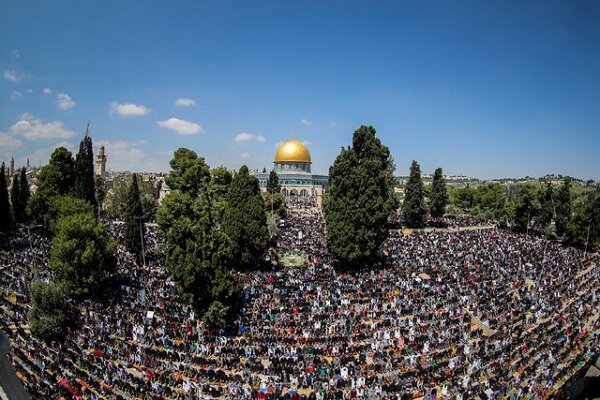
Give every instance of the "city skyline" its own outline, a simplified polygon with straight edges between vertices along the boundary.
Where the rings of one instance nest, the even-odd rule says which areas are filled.
[[[600,106],[600,27],[595,23],[600,15],[600,4],[592,2],[506,3],[499,5],[477,3],[310,2],[302,3],[237,2],[233,5],[187,2],[160,5],[137,2],[43,3],[7,1],[0,14],[0,98],[0,160],[8,161],[13,154],[18,167],[29,158],[33,165],[45,164],[53,148],[62,144],[75,153],[88,121],[95,151],[105,145],[109,170],[166,171],[173,151],[181,146],[194,150],[213,167],[222,164],[232,168],[270,169],[278,144],[292,138],[306,142],[313,158],[313,171],[324,174],[343,146],[351,145],[352,132],[362,124],[374,125],[383,143],[389,147],[396,164],[396,175],[407,175],[411,160],[418,160],[427,175],[440,165],[446,175],[466,175],[484,179],[559,174],[599,180]]]

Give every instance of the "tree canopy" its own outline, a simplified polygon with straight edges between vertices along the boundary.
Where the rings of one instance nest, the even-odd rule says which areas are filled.
[[[432,183],[431,193],[429,201],[430,212],[431,218],[440,218],[444,216],[445,211],[448,201],[448,194],[445,180],[443,177],[442,168],[437,168],[434,173]]]
[[[86,134],[80,143],[80,147],[76,157],[74,169],[74,184],[73,193],[75,197],[81,198],[89,202],[95,210],[97,207],[97,203],[95,193],[94,170],[94,163],[92,139],[86,132]]]
[[[234,242],[224,233],[222,220],[228,205],[226,199],[233,181],[232,175],[227,169],[220,167],[210,171],[202,159],[188,149],[178,149],[171,164],[179,168],[170,172],[166,179],[168,184],[174,183],[175,189],[164,198],[157,214],[158,228],[167,235],[167,243],[165,247],[167,269],[172,279],[179,283],[180,292],[194,307],[198,311],[204,315],[203,319],[213,328],[220,327],[231,320],[239,305],[241,286],[233,277],[229,270],[233,264]]]
[[[352,147],[343,148],[329,170],[329,186],[324,196],[323,206],[327,228],[327,242],[330,253],[343,267],[356,268],[368,265],[378,257],[378,251],[388,235],[387,221],[397,207],[397,200],[394,194],[394,164],[388,148],[382,144],[372,126],[361,126],[353,134]]]
[[[131,183],[128,192],[126,205],[124,237],[125,245],[129,252],[135,255],[138,263],[142,263],[143,257],[142,253],[143,247],[142,238],[145,230],[144,225],[145,219],[140,198],[140,193],[138,185],[138,179],[137,174],[132,174]]]
[[[74,161],[71,152],[63,147],[58,147],[53,151],[48,165],[44,166],[37,175],[37,189],[31,198],[26,209],[28,214],[36,224],[43,224],[47,229],[49,220],[46,215],[51,199],[56,196],[72,195],[74,184]]]
[[[424,192],[424,186],[421,174],[421,170],[419,164],[414,159],[411,165],[409,178],[405,188],[405,196],[402,208],[402,213],[404,221],[409,228],[420,228],[424,227],[427,217],[427,210],[425,205]]]
[[[78,297],[87,297],[95,293],[99,293],[110,276],[115,270],[116,260],[113,254],[116,248],[116,243],[106,234],[105,227],[102,223],[98,223],[92,213],[80,213],[63,217],[58,220],[56,234],[52,242],[52,250],[50,260],[50,266],[54,271],[59,282],[65,289],[68,294]]]
[[[226,206],[222,222],[221,229],[231,242],[233,247],[233,263],[241,268],[250,268],[265,251],[268,243],[268,231],[266,221],[264,200],[260,192],[258,179],[250,175],[248,168],[244,164],[234,177],[226,197]]]
[[[31,308],[28,314],[29,327],[33,335],[43,340],[49,341],[63,338],[68,328],[70,317],[70,306],[65,295],[60,287],[53,283],[45,283],[40,280],[35,280],[31,286]]]
[[[11,229],[12,223],[12,215],[10,206],[9,199],[6,176],[5,175],[5,165],[3,162],[0,171],[0,233],[7,233]]]
[[[203,158],[198,156],[195,152],[186,148],[180,148],[174,152],[174,158],[169,162],[172,169],[165,179],[165,181],[172,190],[178,190],[184,193],[188,193],[194,197],[199,195],[201,188],[206,187],[206,183],[210,178],[210,170]]]
[[[269,177],[267,181],[267,186],[266,188],[267,192],[272,193],[270,194],[282,192],[281,191],[281,187],[277,173],[273,170],[271,170],[269,174]]]

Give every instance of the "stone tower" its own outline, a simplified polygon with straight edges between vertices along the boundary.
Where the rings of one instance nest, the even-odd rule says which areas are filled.
[[[106,162],[107,158],[105,154],[105,151],[104,146],[101,146],[99,152],[96,157],[96,175],[103,177],[105,177],[104,176],[106,172]]]
[[[15,156],[11,157],[9,173],[9,176],[13,176],[15,171],[15,164],[14,157]]]

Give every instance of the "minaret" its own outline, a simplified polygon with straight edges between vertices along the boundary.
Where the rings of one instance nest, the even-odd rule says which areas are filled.
[[[106,158],[104,146],[101,146],[99,152],[96,157],[96,175],[103,177],[104,177],[106,170],[106,162],[107,158]]]
[[[11,157],[10,168],[9,172],[9,176],[13,176],[14,174],[14,157],[15,156]]]

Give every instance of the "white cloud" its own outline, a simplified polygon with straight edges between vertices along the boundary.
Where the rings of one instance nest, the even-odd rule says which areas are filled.
[[[20,82],[22,79],[22,78],[16,71],[12,70],[5,70],[3,74],[3,78],[8,81],[16,83]]]
[[[308,140],[305,140],[301,142],[304,143],[306,146],[307,144],[307,146],[312,144],[312,142]]]
[[[0,160],[5,160],[9,159],[12,155],[14,150],[20,147],[22,144],[21,140],[16,139],[10,135],[6,134],[7,133],[0,132]]]
[[[11,97],[10,95],[11,100],[17,100],[21,98],[22,98],[22,93],[19,91],[13,90],[11,93]]]
[[[15,48],[12,52],[12,56],[17,59],[20,58],[20,53],[19,49]]]
[[[249,133],[243,132],[235,136],[235,142],[237,142],[252,141],[252,140],[260,142],[265,142],[266,138],[262,135],[257,135]]]
[[[122,103],[112,102],[110,105],[110,110],[109,115],[116,113],[122,116],[143,116],[149,114],[152,110],[142,105],[138,105],[131,103]]]
[[[175,102],[175,106],[180,107],[187,107],[192,106],[196,104],[195,100],[188,98],[178,98]]]
[[[303,124],[303,125],[308,127],[312,125],[312,121],[305,118],[301,120],[300,123]]]
[[[43,91],[44,94],[51,94],[52,92],[53,91],[49,88],[44,88]]]
[[[247,159],[251,157],[250,153],[246,152],[244,152],[240,154],[240,158],[245,159]]]
[[[61,138],[63,139],[71,137],[76,133],[64,127],[63,123],[59,121],[54,121],[45,123],[40,119],[33,116],[27,113],[25,113],[19,117],[18,121],[10,127],[9,133],[13,135],[20,135],[29,140],[56,138]]]
[[[59,108],[63,110],[68,110],[73,108],[76,104],[76,102],[72,100],[72,98],[66,93],[59,93],[57,96],[57,103]]]
[[[193,122],[179,119],[177,118],[172,118],[162,121],[157,121],[157,124],[162,127],[169,129],[179,134],[184,135],[191,135],[203,132],[204,130],[201,126]]]

